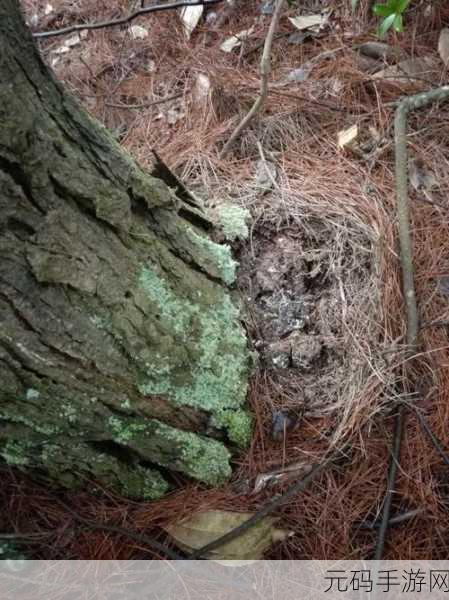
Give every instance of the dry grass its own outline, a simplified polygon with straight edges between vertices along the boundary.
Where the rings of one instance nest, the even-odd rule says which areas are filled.
[[[265,372],[254,375],[250,398],[257,425],[250,452],[237,458],[234,480],[226,489],[207,490],[189,483],[159,503],[137,504],[105,494],[96,499],[82,492],[64,500],[85,518],[113,523],[163,539],[160,527],[201,508],[258,509],[274,490],[265,490],[257,495],[239,494],[237,483],[287,462],[320,458],[332,445],[346,448],[346,458],[278,514],[296,536],[272,550],[272,558],[365,558],[371,556],[377,534],[359,524],[380,514],[385,488],[393,410],[403,383],[401,374],[404,319],[394,224],[394,187],[391,107],[384,106],[401,92],[396,88],[374,87],[359,66],[351,46],[372,37],[367,0],[362,0],[357,18],[352,18],[346,2],[336,3],[332,30],[321,38],[299,46],[289,45],[285,36],[274,42],[272,80],[277,81],[292,69],[324,51],[339,49],[332,57],[318,61],[307,82],[271,89],[263,115],[250,126],[226,160],[219,159],[219,150],[257,94],[259,50],[251,50],[263,41],[268,22],[258,22],[253,40],[239,53],[227,56],[218,46],[228,34],[251,26],[259,4],[251,0],[216,33],[203,24],[188,42],[173,13],[138,20],[151,31],[146,40],[132,40],[126,28],[93,32],[54,65],[57,74],[94,115],[115,132],[125,147],[145,166],[151,166],[151,147],[157,148],[170,166],[195,190],[207,195],[210,205],[229,200],[251,209],[255,231],[298,231],[327,251],[326,265],[332,279],[334,303],[323,306],[320,316],[339,355],[339,373],[324,373],[318,382],[323,397],[322,404],[309,407],[303,424],[280,444],[270,439],[271,409],[293,405],[296,399]],[[422,202],[416,194],[412,195],[416,280],[420,311],[424,323],[449,319],[448,299],[438,287],[439,276],[448,274],[449,108],[442,106],[412,116],[410,143],[421,161],[436,174],[440,187],[434,198],[440,205]],[[148,551],[122,536],[85,529],[59,502],[60,495],[29,481],[26,476],[4,468],[0,497],[0,529],[41,532],[46,536],[29,551],[44,558],[126,558],[148,556]],[[392,528],[386,554],[390,559],[442,558],[447,556],[449,476],[411,412],[407,419],[393,513],[422,507],[424,513],[402,526]],[[449,448],[449,346],[446,327],[425,327],[421,333],[421,353],[415,364],[412,386],[435,434]],[[449,7],[437,1],[430,18],[420,18],[421,3],[400,44],[410,55],[434,54],[440,27],[449,24]],[[126,10],[127,2],[53,1],[55,12],[40,21],[40,27],[61,26],[74,22],[116,17]],[[374,126],[386,143],[374,160],[365,160],[337,150],[337,132],[355,123]],[[267,156],[279,166],[279,177],[273,192],[262,196],[254,183],[255,165],[259,159],[258,140]],[[164,104],[140,109],[112,108],[108,105],[148,103],[177,93],[182,97]],[[57,38],[42,45],[43,54],[50,63],[61,40]],[[198,75],[207,75],[212,87],[204,97],[198,96]],[[36,0],[22,0],[29,16],[45,4]],[[281,20],[280,33],[290,31],[287,19]]]

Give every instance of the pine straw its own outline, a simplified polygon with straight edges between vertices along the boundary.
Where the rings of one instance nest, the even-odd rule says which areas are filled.
[[[273,80],[280,80],[288,71],[326,50],[338,50],[332,57],[317,62],[308,81],[270,90],[263,116],[246,131],[227,160],[219,160],[218,151],[251,104],[258,89],[258,51],[250,50],[264,39],[268,22],[258,23],[253,41],[240,54],[226,55],[217,48],[225,36],[251,26],[258,3],[245,1],[243,10],[218,32],[200,26],[190,42],[184,39],[180,25],[171,13],[137,21],[151,32],[146,40],[132,40],[127,29],[102,30],[92,33],[54,66],[56,73],[97,117],[116,133],[122,143],[144,166],[151,167],[153,146],[192,189],[207,195],[209,204],[232,201],[252,210],[255,236],[262,231],[297,231],[326,248],[336,304],[322,311],[321,318],[340,325],[332,341],[341,351],[341,374],[332,381],[322,380],[323,404],[308,409],[303,423],[280,444],[270,438],[271,410],[293,405],[296,399],[265,371],[254,374],[249,401],[255,416],[255,432],[250,451],[236,458],[234,479],[227,487],[212,491],[179,479],[180,489],[157,503],[135,503],[108,494],[60,494],[16,471],[3,467],[0,494],[0,530],[43,534],[27,545],[31,556],[50,558],[116,559],[158,557],[152,551],[121,535],[89,529],[65,509],[64,502],[85,519],[118,525],[163,540],[163,527],[195,511],[206,509],[255,510],[282,487],[267,489],[256,495],[238,492],[248,480],[252,486],[256,475],[286,463],[320,459],[332,446],[345,447],[346,458],[321,476],[312,487],[278,512],[284,525],[296,534],[271,552],[270,557],[303,559],[370,558],[377,534],[362,524],[378,517],[384,496],[392,425],[391,413],[400,394],[402,356],[405,327],[394,226],[394,189],[392,141],[392,109],[382,104],[398,97],[398,89],[374,88],[358,66],[351,44],[369,39],[368,2],[361,0],[358,18],[353,20],[344,2],[336,8],[340,29],[302,46],[289,46],[284,35],[275,42],[273,50]],[[422,162],[436,174],[441,189],[434,195],[443,208],[412,195],[417,294],[423,323],[449,320],[448,299],[437,286],[440,276],[449,275],[447,194],[449,190],[448,108],[443,106],[411,117],[411,145]],[[419,508],[425,512],[402,525],[391,528],[386,557],[393,559],[444,558],[448,551],[449,474],[410,411],[407,418],[393,514]],[[420,398],[416,401],[445,448],[449,447],[449,346],[446,327],[425,327],[421,333],[421,353],[416,363],[413,385]],[[340,152],[336,145],[337,132],[355,123],[374,126],[388,142],[373,162]],[[432,19],[415,18],[402,42],[405,50],[418,56],[434,52],[440,26],[449,23],[449,7],[437,3]],[[67,2],[52,3],[61,10],[54,22],[41,21],[41,26],[64,26],[76,21],[117,17],[128,3],[80,1],[70,14]],[[279,165],[279,178],[273,192],[262,197],[254,182],[255,164],[260,158],[256,141],[260,140],[266,157]],[[138,110],[110,108],[108,103],[139,104],[179,93],[180,99]],[[212,90],[202,99],[195,91],[199,74],[208,75]],[[62,38],[43,43],[43,53],[49,61]],[[37,0],[25,1],[29,14],[36,10]],[[281,21],[280,33],[290,31],[286,18]],[[182,115],[171,125],[168,116]]]

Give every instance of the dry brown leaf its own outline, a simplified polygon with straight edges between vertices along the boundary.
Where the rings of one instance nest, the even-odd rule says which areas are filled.
[[[249,28],[251,29],[244,30],[228,38],[220,45],[220,49],[224,52],[230,53],[233,49],[239,47],[242,43],[244,41],[248,39],[254,31],[254,27]]]
[[[256,478],[254,485],[253,494],[257,494],[267,487],[272,487],[278,484],[284,484],[293,479],[299,479],[299,477],[303,477],[312,470],[312,464],[300,461],[289,465],[288,465],[280,469],[273,470],[269,472],[259,474]]]
[[[449,28],[443,28],[440,33],[438,45],[438,51],[441,58],[445,66],[449,66]]]
[[[202,104],[208,99],[211,92],[211,82],[208,76],[200,72],[197,76],[193,89],[193,97],[196,103]]]
[[[338,133],[338,144],[339,148],[343,149],[352,147],[356,142],[359,135],[359,128],[357,124],[339,132]]]
[[[409,86],[418,87],[426,87],[438,77],[438,61],[434,56],[428,55],[420,58],[409,59],[402,61],[396,65],[391,66],[376,73],[372,77],[373,80],[387,84],[394,84],[403,87]]]
[[[198,6],[185,7],[181,9],[180,13],[180,17],[183,23],[186,36],[189,40],[192,33],[198,24],[202,16],[204,8],[202,5],[196,5]]]
[[[144,39],[148,37],[149,33],[147,29],[141,26],[137,25],[134,25],[130,27],[130,32],[133,39]]]
[[[234,529],[250,518],[254,513],[237,513],[229,511],[210,510],[198,513],[179,522],[165,528],[180,549],[189,552],[198,549],[215,540]],[[292,533],[273,527],[278,518],[270,517],[265,517],[236,539],[205,555],[208,558],[218,560],[255,560],[262,559],[263,555],[273,543],[287,539]]]
[[[293,17],[289,17],[290,22],[299,30],[314,29],[320,29],[326,24],[328,20],[328,15],[316,14],[314,15],[303,16]]]

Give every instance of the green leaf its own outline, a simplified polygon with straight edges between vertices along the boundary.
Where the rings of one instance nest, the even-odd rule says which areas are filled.
[[[373,11],[376,16],[383,17],[388,17],[393,13],[394,15],[394,10],[391,9],[390,5],[381,4],[377,4],[373,7]]]
[[[383,20],[379,27],[379,34],[380,38],[385,36],[387,32],[393,24],[397,16],[395,12]]]
[[[410,0],[398,0],[397,7],[395,12],[398,13],[402,14],[406,9],[408,6],[410,2]]]
[[[217,539],[240,525],[251,517],[253,513],[239,513],[228,511],[210,510],[194,514],[173,525],[164,528],[175,541],[178,547],[188,552],[199,548]],[[264,554],[274,542],[284,540],[289,537],[290,533],[273,527],[278,518],[266,517],[260,521],[236,539],[223,545],[205,556],[217,560],[255,560],[262,559]]]
[[[404,28],[403,27],[403,18],[401,14],[396,14],[393,25],[395,30],[398,32],[402,32]]]

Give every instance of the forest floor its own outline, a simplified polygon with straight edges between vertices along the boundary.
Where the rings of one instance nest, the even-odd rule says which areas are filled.
[[[294,534],[269,550],[269,559],[366,559],[373,556],[386,488],[395,413],[400,402],[409,402],[421,410],[442,448],[449,448],[449,354],[448,331],[449,298],[449,102],[412,113],[409,119],[410,185],[415,276],[421,323],[419,352],[405,377],[405,315],[401,290],[395,219],[394,132],[394,100],[447,83],[449,75],[437,50],[441,29],[449,26],[449,4],[444,1],[412,1],[402,34],[389,33],[382,48],[375,47],[377,21],[363,0],[353,15],[349,0],[292,2],[285,6],[273,44],[269,92],[261,113],[248,126],[224,158],[219,152],[258,94],[260,57],[271,17],[262,0],[243,0],[224,16],[225,3],[209,8],[189,38],[175,10],[140,17],[129,25],[40,40],[43,57],[92,114],[105,124],[141,165],[151,170],[155,148],[170,168],[212,211],[224,204],[236,204],[250,211],[249,238],[232,244],[240,266],[237,287],[244,304],[243,316],[252,348],[259,353],[259,363],[252,377],[249,401],[255,417],[255,431],[250,450],[236,457],[233,478],[227,487],[211,490],[180,479],[180,489],[155,503],[136,503],[108,494],[57,494],[13,470],[3,469],[0,499],[2,526],[36,534],[27,545],[29,555],[44,558],[118,559],[159,557],[153,550],[123,534],[92,528],[76,519],[74,512],[88,521],[108,523],[170,543],[162,529],[194,511],[212,509],[254,512],[333,449],[341,449],[341,457],[309,486],[277,511],[280,525]],[[384,557],[391,559],[444,559],[449,553],[449,470],[423,431],[412,406],[406,416],[391,516],[401,521],[389,528]],[[130,1],[21,0],[33,32],[119,17],[136,7]],[[289,18],[301,15],[324,15],[321,26],[299,31]],[[236,33],[250,30],[242,42],[227,53],[221,45]],[[350,144],[341,139],[344,131],[355,138]]]

